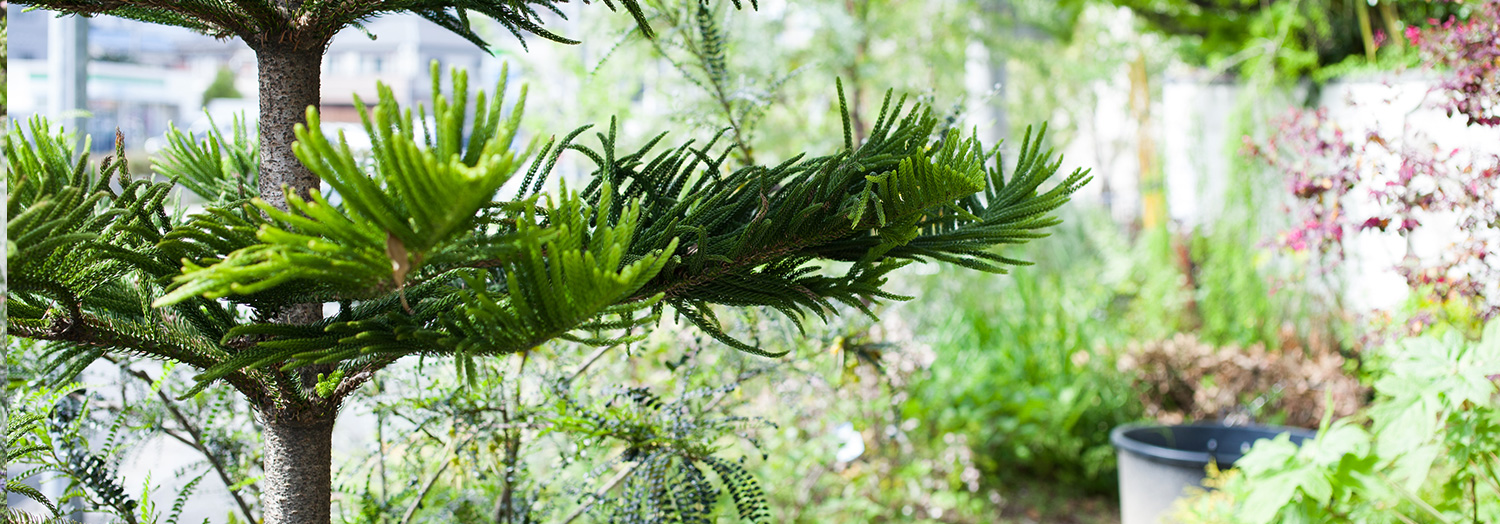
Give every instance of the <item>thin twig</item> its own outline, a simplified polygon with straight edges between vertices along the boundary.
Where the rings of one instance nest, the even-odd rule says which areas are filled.
[[[1500,493],[1500,476],[1496,475],[1495,471],[1491,465],[1491,456],[1485,455],[1480,457],[1484,460],[1482,465],[1489,474],[1486,478],[1494,488],[1499,495]]]
[[[374,411],[376,419],[376,426],[377,448],[378,460],[377,465],[380,481],[380,488],[382,497],[389,497],[389,492],[387,483],[386,460],[386,444],[383,433],[386,422],[386,414],[377,407]],[[375,381],[375,389],[380,391],[381,387],[380,381]],[[381,522],[385,521],[384,515]]]
[[[431,474],[426,480],[416,498],[408,507],[401,521],[401,524],[409,524],[425,498],[440,477],[448,467],[451,462],[448,456],[454,450],[458,447],[458,439],[452,439],[440,456],[441,460],[441,464],[438,469]]]
[[[248,522],[257,522],[249,506],[237,489],[233,489],[235,484],[231,479],[224,464],[207,448],[202,435],[201,429],[192,424],[180,410],[173,399],[160,388],[156,388],[155,392],[169,413],[191,438],[191,442],[172,432],[165,433],[192,447],[205,457],[227,489]],[[132,368],[112,356],[104,355],[105,359],[121,367],[127,373],[150,385],[155,385],[155,381],[146,372]]]
[[[585,359],[585,361],[566,379],[565,383],[571,383],[582,374],[593,364],[608,351],[617,346],[615,345],[601,347]],[[523,359],[523,366],[525,361]]]
[[[1377,475],[1389,485],[1395,488],[1398,493],[1435,518],[1446,524],[1452,524],[1452,522],[1428,503],[1399,483],[1392,480],[1382,473],[1377,472]]]
[[[582,515],[611,490],[631,475],[640,467],[642,463],[638,462],[626,469],[622,471],[613,478],[604,486],[593,494],[592,500],[579,507],[564,520],[562,524],[569,524]]]
[[[495,524],[503,524],[513,521],[513,500],[515,488],[515,475],[522,435],[521,426],[511,424],[510,412],[504,399],[502,390],[500,409],[502,424],[507,427],[503,434],[505,448],[501,474],[503,485],[502,497],[498,498],[491,512],[494,516]],[[516,386],[513,400],[518,408],[521,406],[522,382],[523,372],[529,357],[529,351],[522,353],[521,360],[516,373]]]
[[[563,524],[569,524],[581,516],[598,501],[642,466],[644,462],[637,462],[630,467],[620,472],[601,488],[594,493],[590,501],[582,505],[563,520]],[[731,390],[721,392],[707,404],[704,411],[711,410],[727,397]]]

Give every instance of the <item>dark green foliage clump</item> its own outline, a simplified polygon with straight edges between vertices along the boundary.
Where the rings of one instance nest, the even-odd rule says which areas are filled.
[[[102,504],[127,514],[134,512],[139,503],[127,494],[117,478],[113,466],[103,457],[82,446],[83,442],[78,436],[84,413],[84,391],[80,390],[61,397],[48,417],[46,430],[50,436],[61,466],[73,481],[92,491]],[[114,440],[116,426],[111,428],[108,440]]]
[[[599,136],[603,150],[576,147],[600,166],[597,181],[584,191],[587,198],[601,198],[603,188],[623,188],[619,196],[644,201],[637,253],[681,236],[682,247],[642,293],[658,292],[685,318],[732,347],[754,352],[754,346],[731,338],[720,329],[709,304],[771,307],[800,322],[803,313],[827,315],[834,300],[869,312],[862,299],[903,298],[881,290],[887,273],[911,261],[936,260],[1003,274],[1005,265],[1022,263],[987,250],[992,245],[1024,242],[1043,235],[1038,231],[1057,222],[1047,215],[1088,179],[1078,171],[1047,192],[1038,188],[1059,166],[1028,136],[1013,174],[1007,180],[997,150],[987,154],[975,139],[961,139],[955,134],[933,141],[938,119],[920,105],[902,115],[904,98],[891,108],[889,95],[869,139],[857,149],[850,141],[839,154],[809,159],[794,158],[774,167],[748,167],[720,176],[727,152],[713,157],[709,147],[691,149],[691,143],[648,157],[649,150],[661,137],[634,153],[617,157],[613,133]],[[816,263],[823,260],[852,263],[843,275],[826,275]]]
[[[1183,57],[1191,62],[1253,73],[1259,67],[1284,79],[1295,79],[1310,75],[1320,81],[1324,80],[1320,74],[1348,60],[1374,55],[1377,45],[1374,34],[1382,34],[1387,41],[1381,54],[1402,50],[1404,37],[1400,32],[1406,25],[1416,25],[1430,19],[1444,19],[1464,11],[1460,3],[1383,0],[1377,3],[1364,0],[1284,0],[1262,1],[1228,0],[1110,0],[1113,4],[1128,8],[1152,30],[1181,38]]]
[[[59,376],[65,382],[108,349],[162,356],[197,366],[206,366],[226,353],[213,342],[225,333],[233,322],[233,313],[220,304],[197,297],[166,310],[149,307],[150,298],[179,268],[161,244],[176,221],[164,208],[172,184],[131,180],[123,156],[123,140],[117,139],[115,156],[105,159],[96,170],[85,154],[76,158],[62,134],[51,134],[41,118],[29,122],[29,135],[18,125],[6,136],[5,153],[12,168],[9,176],[9,296],[7,316],[11,333],[24,337],[57,341],[53,353],[55,366],[72,371]],[[122,188],[115,190],[108,182],[118,174]]]
[[[771,425],[758,419],[715,414],[710,410],[738,388],[736,384],[689,390],[667,401],[646,387],[620,388],[601,406],[586,403],[559,383],[553,390],[559,412],[551,419],[553,431],[564,431],[589,441],[594,438],[617,440],[626,445],[624,452],[594,468],[598,472],[622,463],[631,463],[613,482],[623,485],[618,495],[607,495],[607,489],[585,495],[580,501],[610,522],[633,523],[678,522],[692,523],[713,522],[722,498],[726,496],[743,522],[768,523],[771,515],[763,487],[739,461],[719,457],[718,440],[748,427]],[[739,378],[744,380],[769,370],[762,367]]]
[[[234,74],[226,67],[221,67],[210,85],[206,88],[202,98],[202,105],[206,106],[212,101],[217,99],[226,98],[234,99],[238,98],[242,98],[242,94],[234,87]]]

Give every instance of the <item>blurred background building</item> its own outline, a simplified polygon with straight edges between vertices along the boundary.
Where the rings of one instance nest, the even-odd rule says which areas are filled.
[[[149,138],[162,136],[171,121],[180,127],[202,130],[207,123],[201,116],[206,108],[222,126],[233,112],[255,113],[257,85],[255,54],[239,39],[220,40],[180,28],[140,23],[113,17],[97,17],[86,20],[86,104],[78,114],[56,114],[55,64],[49,67],[49,49],[59,49],[53,33],[60,25],[49,11],[27,11],[10,6],[9,115],[20,122],[36,113],[54,117],[78,116],[96,151],[112,149],[108,139],[118,127],[132,148],[143,146]],[[380,35],[377,40],[356,29],[339,34],[331,45],[324,62],[323,113],[325,122],[357,122],[353,96],[372,102],[376,96],[376,81],[386,83],[402,104],[431,97],[430,61],[470,70],[472,87],[494,82],[500,75],[500,63],[481,48],[415,15],[382,17],[367,24],[368,33]]]

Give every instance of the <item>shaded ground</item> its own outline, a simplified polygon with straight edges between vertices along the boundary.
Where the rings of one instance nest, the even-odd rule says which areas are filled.
[[[1120,520],[1118,501],[1116,496],[1084,494],[1067,486],[1037,482],[1012,482],[1008,489],[1003,490],[998,505],[1002,524],[1118,524]]]

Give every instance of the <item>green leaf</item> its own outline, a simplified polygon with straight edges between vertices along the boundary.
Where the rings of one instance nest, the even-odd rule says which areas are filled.
[[[424,254],[466,232],[480,209],[491,202],[498,189],[516,173],[535,148],[535,141],[519,154],[511,150],[525,102],[525,87],[510,116],[502,118],[506,77],[504,73],[489,99],[481,89],[466,149],[463,140],[469,108],[467,104],[467,72],[455,69],[451,74],[455,101],[450,103],[438,85],[433,85],[434,132],[432,148],[419,141],[411,110],[399,107],[389,86],[378,85],[379,101],[372,110],[356,99],[356,106],[373,143],[374,173],[367,176],[347,144],[332,145],[324,135],[317,112],[309,107],[306,127],[298,125],[295,149],[299,159],[343,197],[349,212],[357,215],[399,240],[418,266]],[[437,61],[431,64],[435,84],[440,78]]]
[[[1417,492],[1426,481],[1434,463],[1444,450],[1443,446],[1436,444],[1428,444],[1411,447],[1396,455],[1392,463],[1390,476],[1391,480],[1410,492]]]
[[[1298,453],[1298,446],[1290,441],[1290,433],[1283,433],[1272,439],[1265,439],[1257,441],[1249,452],[1236,462],[1235,466],[1248,476],[1253,478],[1267,475],[1283,470],[1289,466]]]
[[[1278,514],[1291,500],[1296,493],[1299,485],[1294,474],[1281,473],[1267,477],[1253,484],[1253,488],[1240,506],[1240,517],[1246,524],[1267,524],[1273,521]]]

